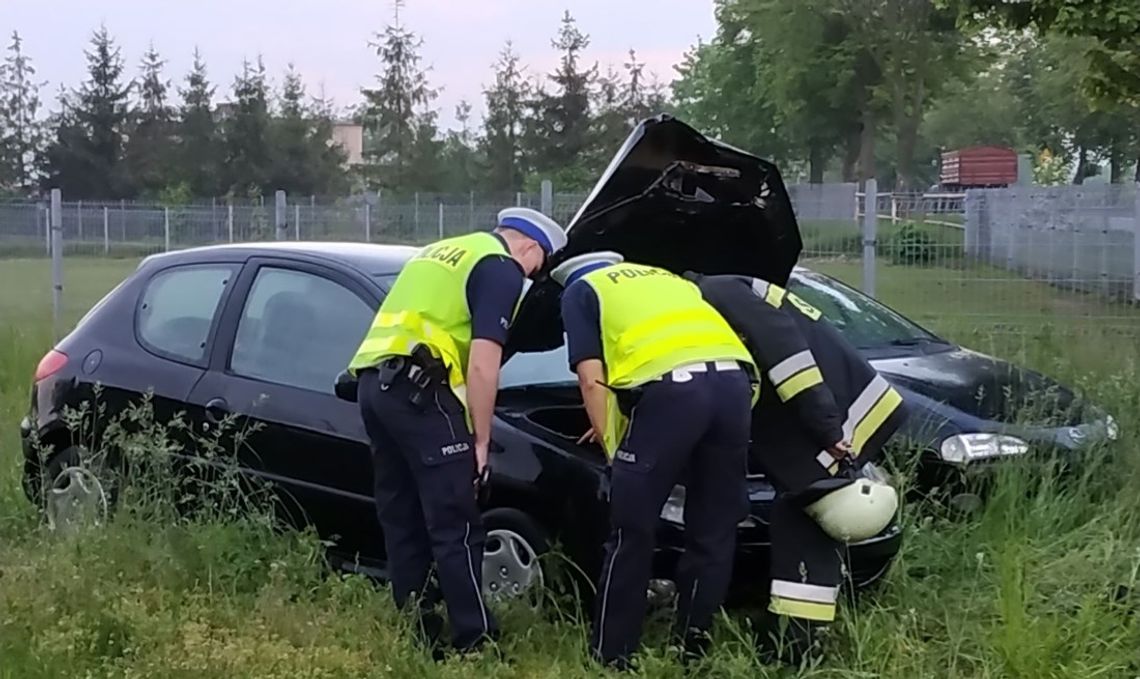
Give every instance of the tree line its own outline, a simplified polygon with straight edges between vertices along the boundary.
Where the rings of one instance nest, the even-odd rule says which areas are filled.
[[[422,39],[396,20],[375,38],[379,69],[374,85],[362,89],[362,103],[339,111],[327,97],[311,95],[291,64],[278,88],[271,87],[262,59],[244,63],[224,98],[211,79],[203,56],[195,51],[193,67],[177,85],[165,77],[165,61],[152,44],[131,79],[118,46],[105,26],[94,32],[87,50],[87,78],[76,89],[59,88],[55,110],[42,117],[41,84],[18,34],[14,32],[0,76],[0,192],[28,196],[56,186],[74,199],[148,199],[177,202],[196,197],[255,197],[283,189],[294,195],[342,195],[348,191],[375,190],[457,192],[536,190],[542,179],[553,179],[562,190],[587,189],[635,122],[666,108],[665,86],[648,77],[632,49],[621,71],[586,64],[582,55],[590,40],[567,12],[551,45],[562,55],[556,71],[541,78],[528,74],[510,42],[502,48],[483,93],[486,111],[481,127],[471,120],[472,104],[462,101],[455,112],[460,129],[440,130],[435,90],[421,61]],[[364,164],[348,168],[343,150],[332,142],[334,122],[343,119],[364,127]]]
[[[422,38],[394,17],[371,45],[377,55],[377,74],[356,105],[340,110],[323,95],[312,95],[292,65],[273,88],[261,59],[245,63],[224,94],[211,82],[204,58],[196,51],[192,69],[176,85],[166,78],[165,61],[152,44],[131,78],[116,42],[104,27],[94,32],[87,50],[87,79],[76,88],[59,87],[54,108],[45,118],[34,67],[14,32],[0,70],[0,192],[27,196],[50,186],[81,199],[147,198],[173,200],[212,196],[255,196],[282,189],[297,195],[336,195],[363,190],[463,192],[535,190],[542,179],[552,179],[560,190],[587,190],[636,122],[659,112],[673,112],[711,135],[779,162],[792,181],[861,181],[875,176],[881,186],[918,191],[937,181],[939,152],[976,144],[1000,144],[1034,156],[1036,177],[1041,183],[1082,182],[1104,171],[1106,182],[1140,178],[1140,2],[1084,0],[714,0],[717,34],[687,50],[669,87],[647,75],[634,49],[618,68],[586,63],[590,38],[567,11],[550,43],[561,58],[551,74],[530,74],[510,42],[503,47],[482,90],[484,118],[473,122],[470,101],[456,107],[457,129],[442,130],[429,70],[421,60]],[[331,142],[335,120],[348,119],[364,127],[363,164],[349,168],[342,150]]]
[[[715,0],[717,34],[687,51],[672,89],[680,115],[739,146],[763,152],[806,180],[862,181],[875,176],[881,186],[919,190],[937,182],[940,152],[981,143],[1008,146],[1035,156],[1039,182],[1082,181],[1098,172],[1101,161],[1109,166],[1108,181],[1123,182],[1129,167],[1140,182],[1140,40],[1140,1],[1120,0],[1106,18],[1102,2],[1059,0],[1028,0],[1018,3],[983,0]]]

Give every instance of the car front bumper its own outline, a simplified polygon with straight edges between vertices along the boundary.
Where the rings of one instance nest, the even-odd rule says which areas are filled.
[[[901,547],[903,536],[901,527],[895,522],[876,536],[847,546],[844,552],[845,583],[857,590],[873,585],[887,573]],[[734,571],[734,589],[753,590],[766,590],[767,586],[771,547],[767,527],[756,523],[753,517],[754,526],[738,530]],[[684,527],[678,524],[665,522],[658,534],[658,548],[654,563],[654,576],[670,579],[684,550]]]

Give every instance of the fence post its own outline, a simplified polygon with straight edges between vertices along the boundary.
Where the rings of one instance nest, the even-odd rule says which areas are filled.
[[[546,215],[552,217],[553,207],[553,193],[551,180],[543,180],[541,184],[541,212]]]
[[[863,237],[863,292],[871,297],[875,297],[876,249],[877,221],[877,181],[872,177],[866,181],[864,208]]]
[[[170,230],[169,207],[164,207],[164,248],[168,253],[170,249]]]
[[[227,207],[227,223],[228,239],[230,243],[234,243],[234,208],[232,202]]]
[[[276,240],[287,240],[286,193],[282,190],[277,190],[275,193],[275,218]]]
[[[371,213],[370,204],[366,201],[364,205],[364,222],[365,242],[371,242]]]
[[[109,254],[109,209],[105,205],[103,208],[103,229],[104,251],[105,255]]]
[[[438,236],[441,241],[444,237],[444,208],[442,198],[438,204]]]
[[[43,216],[43,220],[45,243],[45,253],[50,259],[52,252],[51,219],[50,205],[44,205],[41,201],[40,208],[40,212]]]
[[[300,217],[300,204],[296,204],[294,211],[294,222],[295,240],[301,240]]]
[[[469,196],[469,231],[475,231],[476,226],[475,211],[475,194],[474,190],[471,190]]]
[[[516,197],[515,206],[517,207],[521,207],[522,205],[522,192],[520,191],[516,193]]]
[[[1134,272],[1133,296],[1136,301],[1140,301],[1140,182],[1137,182],[1134,198]]]
[[[57,188],[51,190],[51,210],[50,215],[51,249],[52,293],[53,309],[53,338],[58,341],[60,337],[60,320],[63,288],[62,269],[62,207],[61,190]]]
[[[77,241],[81,243],[84,239],[83,226],[83,215],[82,200],[77,201]]]
[[[420,215],[419,192],[417,191],[414,195],[414,230],[418,237],[419,226],[420,224]]]

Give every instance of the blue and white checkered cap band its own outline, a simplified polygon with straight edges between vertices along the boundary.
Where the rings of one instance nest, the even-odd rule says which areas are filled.
[[[539,226],[528,220],[520,217],[506,217],[500,220],[500,226],[507,227],[517,230],[538,242],[548,255],[553,252],[553,246],[548,236]]]

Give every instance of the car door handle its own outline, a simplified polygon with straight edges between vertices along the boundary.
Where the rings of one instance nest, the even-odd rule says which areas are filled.
[[[215,398],[208,401],[205,405],[205,417],[211,422],[218,423],[222,420],[229,414],[228,405],[224,399],[220,398]]]

